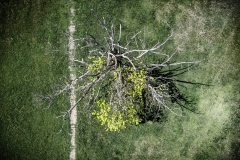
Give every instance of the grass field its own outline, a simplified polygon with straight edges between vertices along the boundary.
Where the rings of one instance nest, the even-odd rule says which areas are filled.
[[[240,156],[239,113],[239,100],[240,94],[239,89],[239,64],[240,60],[239,53],[239,4],[235,3],[227,3],[216,1],[162,1],[152,0],[130,1],[76,1],[76,7],[77,13],[76,20],[77,32],[76,37],[83,37],[87,31],[98,38],[103,32],[100,28],[96,19],[90,10],[92,8],[111,25],[113,23],[117,26],[122,23],[123,34],[130,36],[140,30],[145,32],[145,37],[150,46],[154,44],[157,40],[163,41],[170,32],[166,24],[167,23],[174,29],[174,36],[163,49],[164,52],[170,54],[178,47],[182,50],[175,58],[175,60],[192,61],[206,59],[200,64],[179,78],[189,81],[205,83],[213,86],[193,86],[189,85],[186,93],[195,99],[198,113],[186,112],[186,117],[178,117],[170,113],[162,123],[154,123],[150,122],[136,127],[132,126],[125,130],[118,133],[106,133],[102,127],[93,119],[86,121],[87,117],[83,106],[79,113],[79,120],[78,155],[79,159],[236,159]],[[151,56],[147,58],[151,61]]]
[[[57,52],[53,53],[47,50],[52,50],[50,43],[57,50],[66,50],[63,45],[67,44],[66,38],[61,34],[61,30],[66,31],[68,24],[68,6],[66,1],[60,0],[47,1],[41,0],[32,1],[30,0],[11,0],[7,2],[0,2],[1,23],[0,28],[1,43],[0,60],[0,95],[1,99],[0,104],[1,108],[0,117],[0,159],[8,160],[13,159],[68,159],[70,148],[68,123],[66,123],[64,131],[60,134],[56,134],[61,130],[62,120],[55,118],[69,106],[67,99],[67,95],[60,97],[48,110],[44,109],[47,105],[40,107],[36,107],[36,103],[33,100],[34,95],[38,93],[46,94],[51,92],[54,88],[54,84],[59,83],[61,77],[68,76],[68,56],[62,52]]]
[[[77,159],[127,159],[184,159],[238,159],[240,155],[240,80],[240,22],[239,3],[232,1],[227,3],[219,1],[157,0],[133,0],[129,1],[109,0],[74,0],[76,15],[74,19],[76,27],[75,38],[86,37],[86,31],[97,37],[102,34],[94,15],[89,9],[93,8],[100,17],[104,17],[109,24],[113,23],[117,26],[122,23],[123,37],[130,33],[134,34],[138,31],[144,31],[146,40],[151,47],[157,40],[163,41],[170,32],[167,22],[174,30],[174,36],[164,47],[162,51],[169,54],[178,47],[182,50],[174,59],[179,60],[206,60],[179,78],[190,81],[211,84],[212,86],[187,85],[186,94],[192,97],[197,101],[195,106],[198,110],[198,114],[186,111],[186,116],[180,117],[166,113],[166,118],[161,122],[149,122],[136,126],[131,126],[119,132],[106,132],[95,119],[87,114],[85,110],[88,106],[78,105]],[[67,39],[62,32],[67,30],[69,15],[68,11],[70,5],[68,1],[58,0],[45,1],[41,0],[32,1],[28,0],[16,1],[11,0],[7,2],[1,2],[1,18],[0,33],[1,37],[0,68],[0,104],[1,108],[0,119],[0,157],[4,159],[68,159],[70,149],[69,124],[65,121],[64,130],[58,135],[63,120],[55,118],[69,107],[68,95],[63,95],[56,100],[48,110],[44,109],[45,105],[38,108],[33,100],[36,93],[51,93],[57,86],[68,78],[68,58],[66,52]],[[86,56],[78,49],[80,56]],[[154,57],[148,57],[148,61]]]

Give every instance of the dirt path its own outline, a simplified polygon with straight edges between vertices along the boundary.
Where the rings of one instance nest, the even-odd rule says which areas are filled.
[[[75,139],[76,135],[76,131],[77,113],[77,107],[76,107],[71,111],[70,116],[71,134],[71,145],[70,160],[75,160],[76,158],[76,143]],[[73,69],[74,58],[73,51],[74,53],[75,44],[72,36],[69,36],[69,42],[68,46],[69,50],[69,66],[70,76],[70,80],[74,80],[76,77],[76,75]],[[71,108],[76,102],[75,89],[74,84],[73,84],[71,88],[70,99]],[[75,31],[75,26],[72,20],[70,20],[70,24],[68,28],[70,35],[73,35]],[[75,11],[73,7],[72,8],[71,6],[70,11],[72,18],[75,14]],[[70,1],[71,3],[71,0]]]

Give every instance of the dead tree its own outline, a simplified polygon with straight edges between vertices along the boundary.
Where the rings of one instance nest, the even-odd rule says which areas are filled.
[[[63,92],[71,88],[73,84],[76,84],[76,92],[80,93],[75,105],[70,108],[63,115],[59,116],[65,118],[71,111],[75,107],[81,102],[84,101],[84,106],[88,108],[91,114],[95,107],[92,107],[102,99],[102,107],[112,106],[108,114],[122,113],[118,115],[125,116],[125,119],[129,118],[128,106],[132,106],[134,109],[134,115],[139,117],[139,122],[154,119],[160,119],[163,112],[167,110],[181,117],[183,109],[187,109],[186,104],[191,103],[178,88],[178,83],[192,83],[176,79],[177,76],[186,72],[189,67],[200,62],[201,61],[181,62],[172,62],[172,59],[179,51],[178,47],[172,54],[165,54],[160,51],[163,46],[170,40],[174,33],[170,26],[170,33],[164,42],[158,42],[150,48],[146,48],[146,42],[140,36],[141,32],[134,34],[131,38],[127,40],[126,44],[121,44],[122,33],[121,24],[119,27],[119,32],[116,36],[114,24],[109,28],[104,19],[96,17],[102,29],[105,30],[105,35],[97,38],[90,34],[88,32],[86,38],[74,39],[74,41],[82,42],[87,45],[81,46],[82,49],[88,49],[89,52],[87,58],[75,59],[76,66],[80,66],[79,69],[80,76],[65,86],[52,97],[47,97],[51,100]],[[157,63],[155,62],[143,63],[144,58],[150,54],[154,54],[162,59],[162,61]],[[105,43],[99,43],[98,38],[103,38]],[[97,113],[96,115],[100,117],[102,113]],[[118,116],[116,119],[121,120]]]

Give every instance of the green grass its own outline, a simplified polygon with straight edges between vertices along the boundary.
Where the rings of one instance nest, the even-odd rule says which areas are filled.
[[[113,23],[117,26],[122,23],[123,37],[130,33],[135,33],[140,30],[145,32],[146,40],[151,47],[157,40],[163,41],[168,35],[170,31],[166,24],[167,23],[174,29],[174,36],[164,48],[163,52],[170,54],[179,46],[181,50],[174,60],[193,60],[206,59],[200,64],[179,78],[213,85],[209,87],[188,85],[186,93],[196,99],[196,104],[199,114],[187,112],[184,117],[180,117],[166,113],[166,118],[163,122],[155,123],[150,122],[136,126],[131,126],[119,132],[106,132],[93,117],[89,116],[85,109],[90,106],[78,105],[77,159],[185,159],[238,159],[240,154],[240,105],[239,78],[240,58],[239,54],[240,40],[239,7],[237,3],[209,1],[197,1],[179,0],[175,1],[143,0],[139,1],[99,0],[92,1],[80,0],[75,0],[74,4],[76,11],[75,22],[77,31],[75,35],[77,38],[86,36],[86,31],[97,37],[101,35],[103,30],[97,29],[98,23],[89,9],[93,8],[100,17],[104,17],[109,24]],[[1,18],[0,33],[1,37],[0,66],[0,95],[1,99],[0,104],[1,108],[0,119],[0,157],[4,159],[68,159],[70,149],[69,124],[66,120],[63,132],[56,134],[61,128],[62,120],[55,118],[69,107],[68,95],[63,95],[56,100],[49,109],[45,110],[46,105],[39,108],[33,100],[36,93],[50,94],[58,84],[68,79],[68,57],[65,53],[67,40],[61,32],[67,30],[69,15],[69,3],[61,0],[43,1],[16,1],[12,0],[6,3],[1,2]],[[59,52],[50,52],[45,49],[61,50]],[[85,52],[77,50],[81,56],[85,56]],[[149,56],[146,61],[156,58]]]
[[[130,1],[81,1],[75,2],[77,32],[76,37],[86,37],[86,31],[98,37],[103,33],[90,10],[92,7],[100,17],[104,17],[110,26],[113,22],[117,27],[121,22],[123,31],[123,37],[128,33],[135,33],[140,30],[145,32],[146,41],[149,42],[149,46],[154,44],[158,40],[163,41],[169,33],[169,29],[166,24],[167,23],[174,29],[174,36],[163,49],[164,52],[170,54],[178,47],[182,50],[175,58],[175,60],[192,61],[206,59],[201,63],[179,78],[190,81],[210,84],[213,86],[201,86],[197,85],[193,86],[189,85],[186,94],[196,99],[196,106],[199,114],[189,112],[183,117],[179,117],[172,114],[168,114],[167,119],[160,123],[148,123],[137,126],[132,126],[118,133],[111,133],[105,132],[103,127],[92,117],[91,120],[83,109],[79,109],[78,127],[79,127],[77,155],[79,159],[236,159],[240,156],[239,139],[240,138],[239,131],[239,100],[240,94],[239,89],[239,64],[240,60],[239,53],[239,6],[235,3],[228,3],[212,1],[162,1],[152,0]],[[79,51],[81,57],[87,53]],[[145,60],[150,60],[155,58],[150,56]]]
[[[0,104],[1,108],[0,119],[0,129],[0,155],[1,159],[67,159],[69,154],[70,146],[70,142],[68,123],[66,123],[64,132],[57,134],[61,127],[62,123],[61,119],[55,118],[69,106],[68,100],[68,95],[62,96],[47,111],[43,108],[47,106],[38,107],[33,100],[35,93],[51,93],[55,84],[64,76],[68,77],[68,56],[62,52],[52,53],[47,51],[51,44],[59,50],[66,51],[63,45],[67,44],[66,38],[61,33],[62,30],[66,30],[68,25],[68,6],[65,1],[54,0],[50,1],[39,0],[33,1],[27,0],[15,1],[11,0],[8,2],[0,2],[1,23],[0,28],[1,35],[0,68],[0,95],[1,99]]]

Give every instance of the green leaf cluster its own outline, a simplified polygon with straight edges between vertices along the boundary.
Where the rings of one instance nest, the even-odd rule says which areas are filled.
[[[118,131],[123,128],[126,128],[126,125],[129,124],[134,124],[138,125],[141,120],[138,118],[136,109],[131,105],[130,104],[126,104],[126,106],[118,108],[115,107],[117,106],[110,106],[105,100],[101,99],[97,101],[97,106],[98,110],[94,110],[92,113],[93,116],[94,114],[97,118],[97,119],[101,121],[101,125],[106,125],[106,130],[109,131]]]
[[[96,58],[95,56],[91,56],[93,57],[88,57],[88,59],[92,60],[92,62],[90,65],[89,64],[87,69],[92,72],[94,73],[98,73],[101,69],[102,71],[103,66],[105,62],[105,60],[101,57]]]
[[[133,68],[129,68],[127,69],[131,72],[130,73],[128,76],[127,80],[132,83],[133,83],[133,88],[130,92],[130,94],[131,94],[133,98],[140,97],[142,97],[142,91],[145,87],[146,78],[145,74],[147,73],[143,70],[138,71]]]

